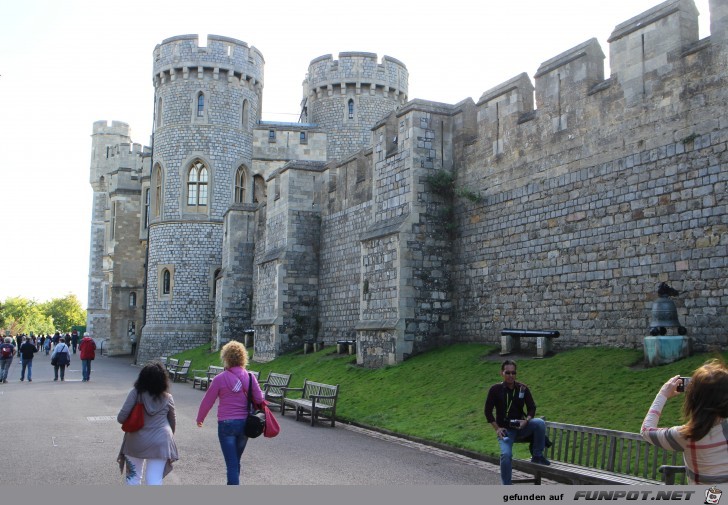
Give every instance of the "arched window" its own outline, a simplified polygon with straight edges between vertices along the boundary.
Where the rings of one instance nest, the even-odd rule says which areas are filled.
[[[135,307],[136,305],[137,297],[136,292],[131,291],[129,295],[129,307]]]
[[[161,212],[163,193],[163,170],[158,164],[155,171],[154,184],[155,192],[153,206],[153,215],[158,218],[161,214]]]
[[[243,203],[245,198],[245,185],[246,179],[244,166],[240,166],[237,170],[235,178],[235,188],[234,203]]]
[[[204,117],[205,101],[204,93],[200,92],[197,97],[197,117]]]
[[[348,118],[350,119],[354,119],[354,103],[353,99],[349,99],[348,104]]]
[[[161,96],[158,100],[156,114],[156,126],[159,127],[162,125],[162,111],[163,107],[162,103],[162,99]]]
[[[244,100],[243,102],[242,113],[242,128],[244,129],[248,129],[249,125],[249,104],[248,100]]]
[[[171,273],[168,268],[164,268],[162,274],[162,295],[166,295],[170,294],[171,290]]]
[[[187,182],[188,192],[188,206],[206,206],[208,201],[208,170],[202,162],[198,160],[190,168],[188,172]]]

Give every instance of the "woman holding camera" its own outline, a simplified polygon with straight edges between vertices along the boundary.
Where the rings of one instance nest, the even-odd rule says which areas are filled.
[[[641,428],[641,435],[649,443],[670,450],[683,450],[688,481],[692,484],[705,484],[728,483],[728,368],[724,362],[715,359],[707,362],[695,371],[684,389],[685,395],[683,410],[684,425],[667,428],[657,428],[662,410],[667,400],[679,395],[683,387],[683,378],[676,376],[668,380],[661,388],[647,413]]]

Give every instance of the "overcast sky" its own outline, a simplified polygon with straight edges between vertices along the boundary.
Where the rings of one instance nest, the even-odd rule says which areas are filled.
[[[261,51],[265,59],[263,120],[296,122],[298,118],[302,82],[310,61],[318,56],[348,51],[363,51],[392,56],[405,64],[409,72],[409,97],[455,104],[468,96],[477,101],[483,92],[525,71],[531,78],[543,62],[595,36],[608,58],[609,48],[606,41],[616,25],[661,3],[653,0],[512,0],[508,1],[476,0],[373,2],[232,1],[134,0],[118,3],[84,0],[7,0],[0,3],[0,136],[2,201],[0,205],[0,302],[10,296],[22,296],[42,301],[74,293],[86,307],[92,194],[89,179],[92,123],[98,120],[119,120],[131,125],[133,142],[149,145],[153,114],[152,55],[155,46],[168,37],[184,34],[216,34],[242,40]],[[701,38],[709,35],[708,0],[697,0]],[[606,60],[605,77],[611,74]]]

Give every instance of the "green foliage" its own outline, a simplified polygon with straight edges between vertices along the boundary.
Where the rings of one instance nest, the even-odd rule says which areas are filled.
[[[70,294],[63,298],[59,298],[43,303],[21,297],[9,297],[0,306],[0,320],[3,330],[13,335],[22,333],[45,334],[52,333],[58,330],[65,332],[71,330],[72,325],[85,325],[86,317],[86,312],[75,295]]]
[[[429,175],[424,179],[434,193],[442,196],[445,202],[440,209],[440,218],[442,219],[444,228],[451,236],[456,232],[457,226],[457,222],[455,218],[455,207],[454,203],[457,198],[464,198],[474,203],[478,203],[483,199],[480,195],[467,188],[459,187],[455,187],[455,179],[453,173],[445,170],[439,170]]]
[[[82,307],[77,297],[73,294],[68,294],[67,296],[50,300],[42,305],[44,313],[51,317],[57,329],[63,332],[70,332],[73,325],[85,325],[86,319],[86,312]]]
[[[285,355],[267,363],[250,363],[249,368],[260,372],[262,379],[271,371],[293,374],[292,387],[300,387],[305,379],[341,385],[337,414],[341,419],[495,456],[499,452],[494,433],[484,418],[483,407],[489,386],[500,381],[500,358],[495,352],[497,348],[480,344],[456,344],[418,355],[398,365],[372,370],[357,366],[353,356],[336,354],[335,346],[304,355],[302,351]],[[674,375],[688,375],[713,355],[696,355],[672,364],[651,368],[642,367],[643,351],[606,348],[583,348],[558,353],[548,359],[524,359],[518,362],[518,380],[529,385],[538,405],[537,414],[551,420],[634,432],[638,432],[646,411],[663,383]],[[206,369],[209,364],[220,365],[219,352],[211,353],[205,346],[174,356],[180,359],[192,359],[194,369]],[[680,425],[681,397],[668,402],[661,421],[662,426]],[[516,455],[523,457],[528,448],[516,446]],[[722,355],[728,361],[728,351]]]
[[[467,188],[455,186],[455,179],[453,173],[445,170],[439,170],[425,177],[425,180],[433,192],[442,196],[451,201],[456,197],[464,198],[469,200],[474,203],[479,203],[482,199],[480,195]]]

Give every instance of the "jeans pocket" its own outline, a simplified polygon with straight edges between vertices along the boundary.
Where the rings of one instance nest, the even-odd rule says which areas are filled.
[[[243,433],[244,424],[244,420],[225,420],[223,421],[219,421],[218,426],[218,431],[219,435],[224,436],[233,436],[237,437]]]

